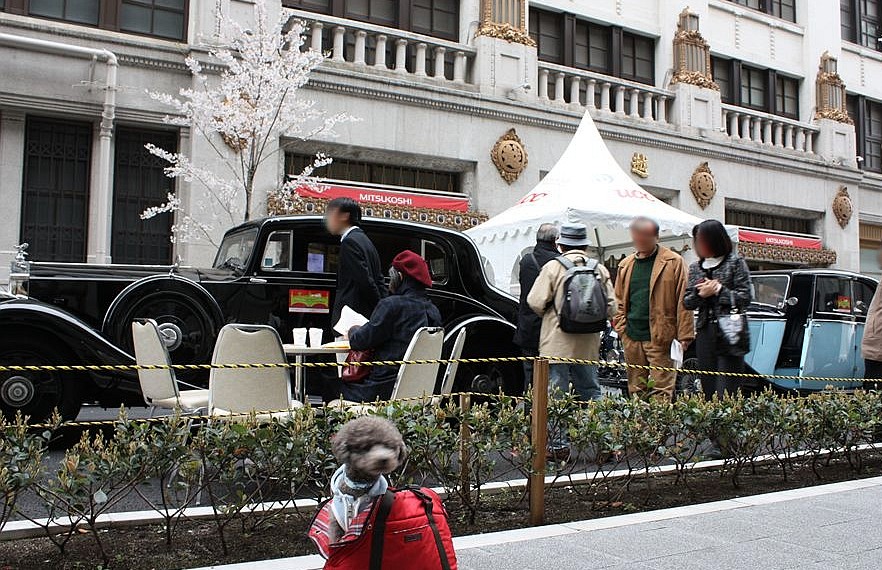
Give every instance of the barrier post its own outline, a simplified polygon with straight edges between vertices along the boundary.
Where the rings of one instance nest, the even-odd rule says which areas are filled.
[[[549,368],[548,359],[540,358],[534,361],[532,385],[531,438],[533,449],[533,459],[529,482],[530,524],[534,526],[543,524],[545,515],[545,479],[547,444],[547,427]]]
[[[462,416],[462,421],[460,425],[460,482],[464,497],[470,497],[470,453],[471,429],[468,421],[468,417],[471,407],[471,395],[467,393],[461,393],[459,396],[459,404]]]

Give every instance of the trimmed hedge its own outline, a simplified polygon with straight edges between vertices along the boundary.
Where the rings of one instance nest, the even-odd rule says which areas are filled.
[[[44,457],[54,429],[35,432],[22,420],[0,423],[0,528],[14,515],[43,526],[46,537],[62,551],[77,529],[59,531],[43,519],[68,519],[93,537],[97,556],[106,565],[110,559],[97,528],[98,517],[135,494],[165,519],[165,541],[171,545],[185,509],[199,503],[211,506],[218,538],[226,553],[226,530],[235,522],[252,531],[270,523],[282,510],[251,511],[251,504],[271,501],[290,507],[296,498],[322,499],[336,465],[328,443],[340,425],[352,417],[345,409],[296,409],[290,421],[261,423],[250,417],[238,422],[215,421],[194,425],[191,418],[176,416],[154,421],[128,420],[123,410],[110,435],[87,433],[66,452],[57,469],[51,471]],[[585,472],[588,480],[576,492],[596,494],[602,486],[609,494],[610,472],[626,468],[629,474],[614,491],[620,497],[634,478],[654,478],[653,466],[674,463],[679,480],[684,480],[712,441],[726,458],[724,470],[736,487],[761,455],[773,456],[785,480],[793,470],[814,470],[817,476],[820,462],[838,454],[857,470],[862,466],[862,451],[882,426],[882,394],[874,392],[826,392],[803,398],[766,393],[705,401],[701,396],[682,397],[672,404],[652,400],[609,398],[583,405],[564,395],[549,400],[549,428],[568,431],[573,453],[569,461],[548,463],[548,473],[564,476]],[[375,412],[396,422],[411,450],[407,462],[392,477],[394,484],[415,483],[442,486],[474,523],[481,510],[481,486],[494,479],[530,475],[531,460],[529,400],[498,396],[461,407],[456,400],[442,404],[391,402]],[[39,498],[37,508],[17,501],[26,491]]]

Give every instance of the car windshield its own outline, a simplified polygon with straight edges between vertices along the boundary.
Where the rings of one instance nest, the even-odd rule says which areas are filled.
[[[779,308],[786,298],[789,280],[787,276],[781,275],[754,275],[752,278],[754,289],[754,302]]]
[[[246,262],[251,255],[258,233],[258,228],[254,227],[250,227],[227,234],[224,238],[218,250],[213,267],[219,269],[231,269],[239,271],[244,271]]]

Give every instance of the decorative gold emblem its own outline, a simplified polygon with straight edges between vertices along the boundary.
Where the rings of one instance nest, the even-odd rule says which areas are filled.
[[[707,207],[715,195],[717,188],[714,176],[709,167],[707,162],[702,162],[694,171],[690,180],[689,187],[693,194],[697,202],[702,209]]]
[[[528,160],[527,153],[522,142],[516,133],[514,128],[508,130],[505,134],[498,139],[491,151],[491,159],[502,177],[508,184],[512,184],[520,175],[525,170]]]
[[[853,203],[845,186],[841,186],[833,200],[832,205],[833,213],[839,224],[843,229],[848,225],[853,213]]]
[[[644,154],[635,152],[632,156],[631,163],[631,172],[641,178],[647,178],[649,174],[648,169],[648,158]]]

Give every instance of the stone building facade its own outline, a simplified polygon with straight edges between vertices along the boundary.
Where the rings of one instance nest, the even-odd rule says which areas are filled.
[[[740,248],[756,268],[792,265],[830,266],[879,274],[872,253],[882,242],[882,0],[691,0],[641,0],[284,0],[284,5],[308,23],[308,44],[329,54],[308,85],[311,97],[329,111],[344,111],[363,120],[338,127],[336,137],[292,144],[283,137],[276,170],[257,182],[264,195],[318,150],[336,159],[325,174],[333,186],[376,189],[384,197],[373,208],[377,215],[415,217],[463,227],[514,204],[553,167],[586,110],[591,113],[615,157],[646,189],[680,209],[744,227]],[[86,0],[0,0],[0,203],[4,204],[0,240],[4,267],[14,244],[30,241],[33,258],[102,263],[167,263],[179,255],[185,263],[210,264],[214,250],[209,243],[169,244],[170,216],[141,221],[142,208],[162,201],[173,186],[142,147],[147,141],[178,148],[211,165],[207,142],[163,124],[165,110],[147,96],[146,89],[174,92],[192,82],[182,62],[188,54],[201,58],[217,33],[217,9],[247,20],[254,6],[247,0]],[[468,199],[471,213],[447,213],[421,205],[425,196]],[[204,197],[199,188],[179,182],[181,199],[193,210]],[[268,211],[265,199],[255,206],[254,216]]]

